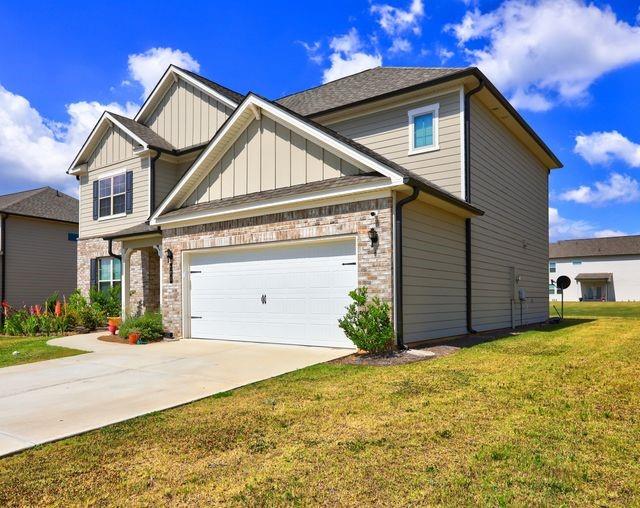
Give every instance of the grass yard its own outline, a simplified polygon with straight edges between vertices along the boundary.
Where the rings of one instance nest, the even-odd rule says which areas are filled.
[[[22,364],[35,362],[86,353],[86,351],[82,351],[69,348],[48,345],[47,342],[53,337],[10,337],[0,336],[0,368]],[[14,351],[18,351],[18,355],[13,355]]]
[[[580,317],[620,317],[640,319],[640,303],[636,302],[565,302],[564,305],[565,316]],[[557,316],[556,312],[553,308],[554,305],[560,313],[561,309],[561,302],[550,302],[550,316]]]
[[[26,451],[0,461],[0,506],[68,505],[231,505],[254,506],[293,505],[508,505],[531,506],[560,505],[640,505],[640,319],[602,317],[595,319],[570,319],[563,324],[499,339],[435,360],[385,368],[330,364],[316,366],[190,404]]]

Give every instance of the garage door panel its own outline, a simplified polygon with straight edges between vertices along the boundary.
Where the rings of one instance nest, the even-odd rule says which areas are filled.
[[[191,337],[330,346],[353,347],[336,324],[349,302],[347,293],[357,286],[355,241],[351,239],[328,242],[303,242],[282,246],[259,247],[254,249],[232,249],[192,255],[190,264],[191,274],[191,315],[198,318],[191,320]],[[266,303],[262,303],[262,295],[266,295]]]

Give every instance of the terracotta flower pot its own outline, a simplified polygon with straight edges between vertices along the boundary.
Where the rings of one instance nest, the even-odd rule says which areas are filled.
[[[108,329],[111,334],[111,335],[115,335],[118,328],[117,327],[117,326],[111,323],[108,324]]]
[[[138,332],[131,332],[128,336],[128,340],[129,344],[133,345],[137,344],[137,343],[140,338],[140,333]]]
[[[112,325],[116,327],[116,329],[119,328],[122,322],[122,318],[120,317],[108,317],[108,325],[110,326]]]

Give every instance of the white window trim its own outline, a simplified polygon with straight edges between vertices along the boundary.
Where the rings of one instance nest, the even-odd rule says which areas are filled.
[[[409,147],[408,154],[411,155],[435,151],[439,149],[439,103],[435,103],[426,106],[414,109],[408,111],[409,139]],[[414,121],[415,117],[431,113],[433,116],[433,145],[416,148],[414,144],[415,140],[415,125]]]
[[[123,171],[120,171],[105,175],[99,178],[98,179],[98,221],[108,220],[122,217],[126,216],[126,196],[127,192],[126,183],[126,176],[127,170]],[[110,197],[111,201],[111,214],[103,216],[100,215],[100,201],[105,198],[100,198],[100,182],[108,179],[111,180],[111,193]],[[115,195],[124,195],[125,199],[125,211],[121,213],[113,214],[113,201]],[[120,193],[116,194],[113,193],[113,179],[118,176],[122,176],[123,175],[125,179],[125,189],[124,193]]]
[[[108,257],[102,257],[98,259],[98,264],[97,269],[98,273],[96,275],[97,289],[100,290],[101,283],[109,283],[111,288],[113,288],[115,284],[122,284],[122,271],[120,275],[120,279],[114,279],[113,275],[114,273],[114,262],[118,258]],[[100,265],[103,260],[109,260],[111,265],[110,271],[111,275],[111,279],[101,279],[100,276],[101,272]],[[122,262],[121,264],[121,271],[122,269]]]

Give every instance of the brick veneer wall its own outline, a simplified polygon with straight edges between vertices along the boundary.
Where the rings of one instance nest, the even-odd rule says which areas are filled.
[[[130,306],[131,312],[150,310],[158,310],[160,288],[159,271],[159,261],[156,251],[151,247],[133,251],[130,260],[130,289],[133,293],[130,298]],[[101,257],[108,257],[108,242],[100,238],[78,240],[77,251],[77,285],[84,295],[88,295],[90,286],[90,259]],[[113,252],[117,253],[121,252],[121,242],[113,242]]]
[[[393,291],[392,258],[392,198],[381,198],[280,213],[208,224],[163,230],[163,250],[172,249],[174,256],[174,281],[170,285],[167,259],[163,258],[162,310],[166,328],[177,337],[182,337],[182,298],[181,251],[216,247],[315,238],[351,234],[357,234],[358,265],[358,284],[368,286],[370,295],[379,297],[391,303]],[[368,235],[370,227],[375,227],[379,236],[379,247],[374,255]],[[371,212],[375,212],[378,216],[372,217]]]

